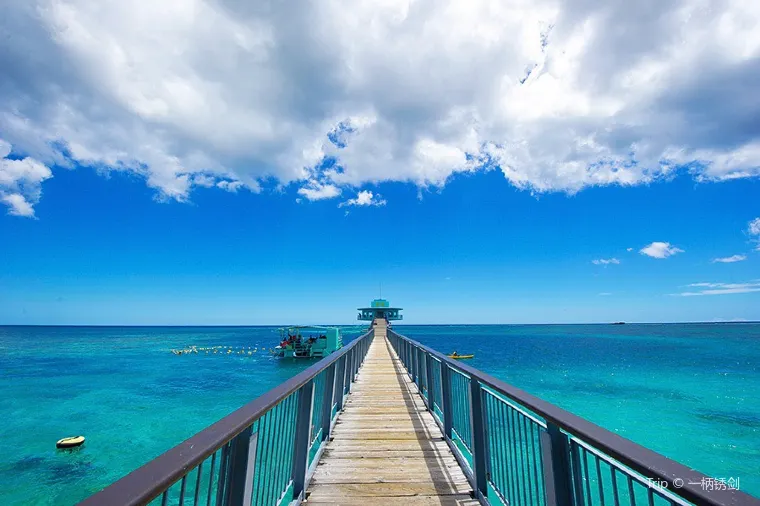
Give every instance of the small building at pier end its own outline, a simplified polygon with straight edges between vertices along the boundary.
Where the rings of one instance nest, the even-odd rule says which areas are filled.
[[[378,318],[390,321],[402,320],[403,316],[400,314],[401,308],[391,307],[389,302],[384,299],[376,299],[371,302],[370,307],[358,308],[359,313],[357,319],[361,321],[372,321]]]

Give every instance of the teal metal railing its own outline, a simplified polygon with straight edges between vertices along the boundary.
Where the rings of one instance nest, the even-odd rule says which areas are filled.
[[[106,505],[187,505],[226,506],[235,505],[268,506],[300,503],[329,437],[333,426],[367,353],[375,332],[371,330],[346,346],[150,462],[82,502],[83,506]]]
[[[418,387],[425,404],[440,427],[449,446],[462,467],[480,503],[516,506],[584,506],[735,505],[760,506],[760,500],[739,491],[729,483],[719,482],[693,470],[473,368],[450,359],[438,352],[389,329],[388,338],[410,377]]]

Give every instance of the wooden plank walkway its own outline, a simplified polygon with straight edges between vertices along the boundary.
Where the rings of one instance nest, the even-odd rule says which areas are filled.
[[[337,422],[330,441],[307,490],[305,503],[311,506],[328,504],[361,505],[478,505],[477,501],[471,498],[471,487],[443,438],[441,432],[417,393],[417,387],[408,377],[386,337],[385,321],[381,321],[375,328],[375,336],[367,357]]]

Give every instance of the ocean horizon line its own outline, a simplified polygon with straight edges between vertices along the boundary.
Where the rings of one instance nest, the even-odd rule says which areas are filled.
[[[300,326],[329,326],[350,327],[369,326],[365,324],[334,323],[288,324],[278,324],[0,324],[0,328],[36,327],[45,328],[65,327],[70,328],[258,328]],[[627,321],[613,322],[589,322],[525,323],[413,323],[395,324],[394,327],[442,326],[574,326],[598,325],[603,326],[624,324],[629,325],[710,325],[733,324],[760,324],[760,320],[728,320],[724,321],[653,321],[631,322]]]

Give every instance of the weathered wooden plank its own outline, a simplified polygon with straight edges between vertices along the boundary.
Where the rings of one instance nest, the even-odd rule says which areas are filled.
[[[339,445],[328,444],[325,451],[358,450],[365,451],[396,450],[412,450],[416,451],[425,450],[434,450],[443,452],[450,451],[446,443],[441,440],[436,441],[434,440],[387,440],[378,439],[374,440],[356,440],[340,441]]]
[[[437,496],[426,495],[420,496],[414,496],[392,497],[385,496],[379,497],[363,497],[361,501],[362,506],[431,506],[435,505],[446,506],[474,506],[479,505],[478,501],[471,498],[469,494],[459,494],[461,495]],[[354,506],[357,504],[354,498],[331,498],[330,501],[319,502],[312,500],[308,500],[305,504],[312,506]]]
[[[318,467],[334,470],[335,469],[349,470],[353,468],[360,469],[375,469],[392,467],[396,469],[409,470],[450,469],[454,469],[459,470],[459,464],[453,456],[446,458],[434,457],[423,458],[387,457],[382,460],[378,459],[368,462],[360,458],[332,458],[323,460]]]
[[[452,483],[438,483],[428,482],[426,483],[361,483],[333,484],[310,487],[309,501],[324,501],[333,502],[332,499],[374,497],[435,496],[470,494],[471,490],[470,484]],[[363,501],[358,501],[354,504],[363,504]]]
[[[317,468],[312,478],[312,483],[316,486],[322,484],[353,483],[408,483],[441,482],[446,484],[455,483],[467,483],[466,478],[460,469],[452,470],[444,468],[414,469],[366,468],[362,466],[349,473],[343,468],[330,468],[322,466]]]

